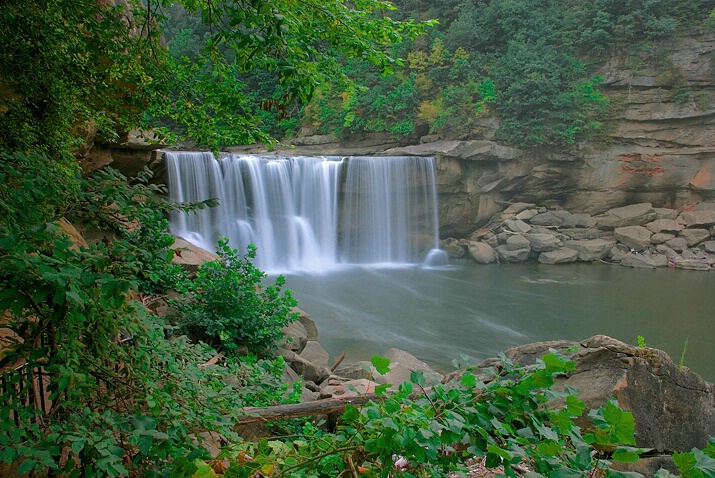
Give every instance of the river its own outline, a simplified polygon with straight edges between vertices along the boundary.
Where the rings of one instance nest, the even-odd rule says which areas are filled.
[[[581,340],[597,334],[605,334],[635,345],[639,334],[645,337],[646,345],[666,350],[677,364],[688,341],[683,363],[710,381],[715,381],[715,273],[663,269],[647,270],[597,264],[579,264],[552,266],[538,264],[486,265],[465,264],[431,269],[414,266],[384,267],[345,266],[324,274],[286,274],[287,287],[293,290],[301,308],[313,316],[319,330],[321,343],[331,355],[331,362],[344,352],[348,362],[365,360],[392,347],[404,349],[444,373],[455,369],[451,362],[466,353],[474,364],[512,346],[538,341],[560,339]]]

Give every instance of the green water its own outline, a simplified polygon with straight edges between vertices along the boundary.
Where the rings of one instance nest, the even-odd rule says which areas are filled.
[[[648,345],[667,351],[677,364],[688,339],[684,363],[710,381],[715,381],[715,272],[700,272],[669,269],[643,270],[604,265],[582,264],[553,266],[525,264],[521,265],[457,265],[439,269],[346,267],[321,275],[286,275],[287,285],[293,290],[301,308],[312,315],[318,326],[321,343],[335,360],[344,352],[350,362],[367,359],[392,347],[404,349],[443,372],[454,370],[451,361],[466,353],[477,361],[490,357],[511,346],[537,341],[560,339],[581,340],[597,334],[604,334],[634,344],[638,335],[643,335]]]

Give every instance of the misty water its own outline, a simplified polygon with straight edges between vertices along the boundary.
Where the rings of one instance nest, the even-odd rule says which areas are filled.
[[[469,264],[430,269],[415,266],[385,268],[350,266],[325,274],[286,274],[287,286],[293,290],[301,308],[312,315],[318,326],[321,343],[331,355],[331,362],[344,352],[348,361],[367,360],[391,347],[407,350],[443,373],[453,370],[452,361],[467,353],[476,362],[495,355],[511,346],[537,341],[562,339],[581,340],[597,334],[605,334],[635,345],[638,335],[644,335],[647,345],[666,350],[677,364],[688,340],[684,364],[711,381],[715,380],[715,273],[669,269],[645,270],[598,264],[579,264],[550,266],[537,264],[481,265]]]

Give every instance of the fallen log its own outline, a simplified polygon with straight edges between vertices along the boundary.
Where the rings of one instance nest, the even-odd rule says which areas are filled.
[[[385,396],[379,396],[372,393],[356,396],[349,396],[325,399],[296,404],[280,405],[268,407],[246,407],[241,409],[241,415],[234,417],[235,421],[235,425],[242,425],[275,421],[309,416],[338,413],[342,413],[348,405],[361,406],[371,401],[376,402],[383,401]]]

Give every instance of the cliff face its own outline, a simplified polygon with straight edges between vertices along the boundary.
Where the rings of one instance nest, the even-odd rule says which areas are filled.
[[[570,151],[532,153],[498,145],[485,138],[479,141],[459,142],[441,141],[387,150],[387,154],[436,154],[441,207],[442,234],[459,236],[471,232],[509,202],[522,201],[564,208],[576,212],[599,213],[614,207],[649,201],[656,207],[687,208],[696,202],[715,199],[715,65],[711,65],[715,52],[715,37],[711,34],[693,34],[680,37],[670,45],[664,45],[659,67],[631,66],[635,60],[625,52],[618,53],[600,69],[599,74],[605,78],[605,89],[615,109],[604,128],[606,134],[601,141],[577,146]]]

